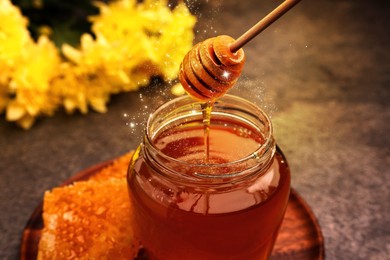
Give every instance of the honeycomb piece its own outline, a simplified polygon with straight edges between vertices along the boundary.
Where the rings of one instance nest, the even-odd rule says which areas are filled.
[[[44,226],[39,246],[38,259],[132,259],[137,255],[140,245],[138,241],[134,238],[131,220],[132,209],[128,196],[126,178],[116,179],[111,177],[110,179],[97,181],[93,180],[78,182],[72,185],[56,188],[51,191],[46,191],[44,199],[44,214],[43,212]],[[115,167],[110,168],[121,170],[124,165],[118,162]],[[107,168],[105,172],[111,171]]]

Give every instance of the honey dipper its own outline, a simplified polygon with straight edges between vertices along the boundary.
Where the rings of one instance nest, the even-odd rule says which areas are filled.
[[[213,101],[223,95],[234,85],[241,73],[245,60],[245,55],[242,47],[270,25],[298,3],[301,0],[286,0],[236,40],[229,36],[223,35],[208,39],[195,45],[185,56],[180,66],[180,70],[179,79],[183,87],[189,95],[198,100],[205,101]]]

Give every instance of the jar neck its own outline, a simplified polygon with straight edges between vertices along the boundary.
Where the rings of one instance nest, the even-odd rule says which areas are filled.
[[[263,111],[251,102],[235,96],[229,95],[225,95],[214,104],[211,114],[211,126],[213,126],[213,122],[228,122],[233,125],[242,127],[242,133],[250,132],[250,136],[259,144],[244,156],[220,163],[195,162],[174,157],[164,152],[156,143],[156,139],[164,132],[170,129],[180,128],[184,126],[203,122],[203,103],[195,101],[188,96],[175,99],[165,104],[159,108],[149,117],[145,133],[141,151],[142,155],[149,164],[156,172],[173,181],[179,182],[192,183],[196,185],[217,185],[234,183],[250,178],[257,177],[266,171],[272,162],[275,151],[275,143],[273,138],[271,121]]]

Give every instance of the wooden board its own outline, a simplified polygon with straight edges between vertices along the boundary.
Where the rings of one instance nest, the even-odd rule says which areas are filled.
[[[286,259],[311,260],[324,259],[324,245],[322,233],[318,223],[310,208],[301,196],[292,188],[285,216],[270,260]],[[41,201],[39,205],[33,212],[23,232],[20,250],[20,259],[37,259],[38,246],[43,226],[42,209],[43,204]],[[97,173],[103,168],[112,163],[112,161],[107,161],[91,167],[78,173],[62,184],[68,185],[76,181],[86,180],[91,176]],[[143,254],[139,259],[148,259]]]

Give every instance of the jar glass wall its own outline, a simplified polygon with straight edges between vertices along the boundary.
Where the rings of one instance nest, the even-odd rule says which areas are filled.
[[[290,173],[286,160],[275,144],[272,134],[272,125],[266,114],[255,105],[245,100],[234,96],[226,95],[217,101],[212,109],[209,137],[209,156],[205,160],[205,146],[202,104],[188,97],[178,98],[169,102],[158,109],[149,118],[143,142],[134,155],[130,163],[128,175],[129,194],[132,202],[136,235],[147,251],[150,259],[266,259],[271,251],[287,205],[290,188]]]

